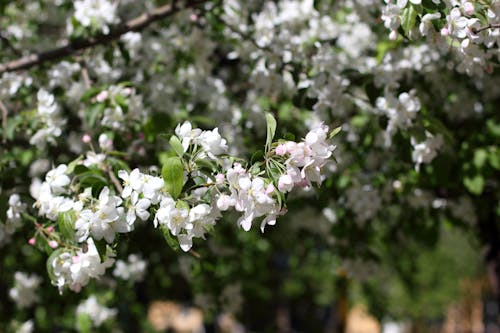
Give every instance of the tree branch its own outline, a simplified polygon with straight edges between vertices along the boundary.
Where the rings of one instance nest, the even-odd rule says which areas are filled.
[[[500,28],[500,24],[489,24],[485,26],[475,29],[471,29],[474,34],[476,34],[482,31],[489,29],[493,29]]]
[[[7,121],[8,111],[4,104],[2,100],[0,98],[0,109],[2,117],[2,144],[5,144],[6,142],[6,137]]]
[[[73,54],[79,51],[99,45],[102,45],[112,41],[118,39],[123,35],[132,31],[141,31],[152,23],[173,15],[182,10],[188,8],[193,8],[208,1],[206,0],[187,0],[183,6],[177,6],[175,0],[170,3],[160,7],[156,8],[150,12],[144,13],[137,17],[128,21],[124,24],[116,27],[107,34],[99,34],[93,37],[78,39],[71,41],[67,41],[63,46],[49,50],[29,55],[4,64],[0,64],[0,75],[6,72],[10,72],[20,70],[27,69],[43,63],[60,59]]]

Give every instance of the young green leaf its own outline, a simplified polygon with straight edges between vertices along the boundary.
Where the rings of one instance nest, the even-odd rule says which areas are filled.
[[[59,230],[64,237],[70,239],[74,239],[75,235],[74,223],[75,223],[76,218],[75,214],[72,209],[71,211],[60,213],[59,212],[58,218],[58,222]]]
[[[168,157],[162,167],[162,176],[164,180],[165,184],[165,190],[175,199],[179,196],[182,191],[183,186],[184,182],[184,172],[182,162],[179,157]]]
[[[180,248],[180,246],[177,240],[171,235],[170,231],[166,226],[162,225],[161,228],[163,235],[167,243],[175,252],[179,252]]]
[[[265,113],[267,128],[266,148],[267,152],[270,148],[275,135],[276,129],[277,124],[275,118],[269,113]]]
[[[341,133],[342,127],[340,126],[336,128],[331,131],[330,132],[328,136],[328,139],[332,139],[335,135],[336,136],[340,131]]]
[[[184,149],[181,142],[178,138],[178,137],[174,135],[170,138],[169,143],[171,147],[179,157],[182,157],[184,153]]]

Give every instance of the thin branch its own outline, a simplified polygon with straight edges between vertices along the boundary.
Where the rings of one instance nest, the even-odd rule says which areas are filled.
[[[78,59],[78,61],[81,67],[81,75],[86,88],[86,89],[90,89],[92,85],[92,81],[91,81],[87,66],[86,62],[82,59]]]
[[[22,55],[22,54],[17,48],[13,46],[9,39],[7,37],[0,33],[0,39],[3,45],[7,48],[11,50],[16,56],[21,57]]]
[[[2,116],[2,143],[5,144],[6,142],[6,133],[7,123],[8,111],[4,104],[2,100],[0,98],[0,109]]]
[[[473,33],[477,34],[478,33],[485,30],[489,29],[493,29],[500,28],[500,24],[489,24],[485,26],[475,29],[476,28],[471,29]]]
[[[63,46],[49,50],[29,55],[13,61],[4,64],[0,64],[0,75],[4,73],[31,68],[32,67],[50,61],[54,61],[73,54],[79,51],[93,47],[97,45],[103,45],[120,38],[123,35],[132,31],[141,31],[152,23],[173,15],[186,8],[193,8],[208,1],[209,0],[187,0],[183,6],[176,6],[175,0],[172,3],[156,8],[150,12],[144,13],[137,17],[128,21],[124,24],[116,27],[107,34],[99,34],[93,37],[78,39],[71,41],[67,41]]]
[[[111,167],[108,165],[107,169],[110,179],[119,193],[120,195],[123,191],[123,188],[120,182],[115,175]]]

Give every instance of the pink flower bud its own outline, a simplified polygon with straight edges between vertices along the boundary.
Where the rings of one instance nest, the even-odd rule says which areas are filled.
[[[216,179],[216,183],[218,184],[222,184],[224,182],[225,178],[224,174],[219,173],[219,175],[218,173],[215,177]]]
[[[265,192],[267,195],[271,194],[274,190],[275,188],[273,184],[271,183],[270,182],[266,188]]]
[[[281,144],[276,147],[275,151],[277,155],[282,156],[286,154],[287,153],[287,149],[286,146],[287,145]]]
[[[472,15],[474,12],[475,11],[474,6],[471,2],[467,2],[463,4],[463,10],[466,15]]]
[[[47,227],[46,231],[49,233],[52,233],[54,231],[54,227],[52,226],[48,226],[50,227]]]
[[[441,30],[441,35],[444,36],[448,36],[449,34],[449,29],[447,27],[443,27]]]
[[[48,243],[51,248],[54,249],[58,247],[58,243],[54,240],[50,240],[52,241],[48,241],[50,242]]]
[[[36,242],[35,238],[30,238],[28,241],[29,244],[33,246],[37,243]]]
[[[96,97],[96,101],[100,103],[104,102],[108,97],[109,95],[108,91],[104,90],[105,91],[101,91]]]
[[[79,263],[80,259],[80,257],[78,256],[73,256],[72,259],[73,264],[75,264]]]
[[[91,138],[89,134],[85,134],[82,136],[82,140],[84,143],[88,143],[87,144],[91,142]]]

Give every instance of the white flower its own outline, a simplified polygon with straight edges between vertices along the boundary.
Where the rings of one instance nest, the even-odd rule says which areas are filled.
[[[175,132],[181,141],[185,152],[187,151],[192,140],[196,139],[200,135],[202,131],[199,129],[192,129],[192,126],[190,122],[186,121],[181,126],[180,124],[176,126]]]
[[[218,131],[218,128],[216,128],[211,131],[203,131],[200,135],[195,141],[200,144],[207,153],[210,158],[215,159],[215,156],[219,155],[226,152],[228,148],[226,140],[221,137]]]
[[[87,27],[94,25],[102,30],[105,34],[109,33],[109,24],[113,24],[118,22],[117,15],[117,3],[105,0],[77,0],[74,2],[75,12],[74,17],[82,26]]]
[[[78,305],[76,311],[76,315],[88,315],[92,322],[94,327],[98,327],[102,325],[106,321],[114,318],[117,314],[117,310],[112,308],[108,308],[98,303],[98,302],[94,294],[87,299]]]
[[[70,184],[70,179],[65,173],[68,167],[64,164],[60,164],[57,168],[53,169],[47,173],[45,180],[50,187],[53,194],[58,194],[65,193],[66,191],[65,187]]]
[[[100,149],[103,151],[109,151],[113,149],[113,142],[111,138],[107,135],[103,133],[103,134],[100,135],[98,139]]]
[[[143,184],[142,188],[142,192],[145,198],[149,199],[153,203],[155,204],[159,202],[161,198],[161,191],[164,186],[164,180],[161,178],[148,175],[144,175],[142,180]]]
[[[426,131],[426,140],[422,142],[417,142],[415,138],[411,136],[411,143],[413,147],[412,158],[416,165],[415,167],[418,172],[421,163],[429,163],[437,156],[437,152],[443,144],[443,140],[441,135],[434,136],[430,133]]]
[[[278,189],[282,192],[290,192],[293,188],[294,184],[293,180],[291,176],[287,174],[283,174],[285,175],[280,176],[278,183]]]
[[[113,275],[122,279],[125,280],[134,282],[143,280],[146,271],[147,263],[144,259],[143,261],[140,256],[135,254],[130,254],[128,257],[128,262],[123,261],[121,260],[117,260],[115,269],[113,270]]]
[[[453,8],[448,16],[446,17],[448,22],[448,32],[458,38],[464,38],[467,36],[468,28],[467,30],[468,19],[462,15],[459,8]]]
[[[419,26],[419,30],[422,35],[424,36],[428,35],[429,31],[430,30],[434,31],[433,23],[430,21],[438,19],[442,16],[441,15],[438,11],[438,13],[430,13],[426,14],[422,17],[421,22]]]
[[[14,233],[14,230],[21,226],[21,215],[26,209],[27,205],[20,200],[20,196],[17,194],[12,194],[9,198],[8,205],[9,203],[9,207],[6,214],[7,220],[6,224]]]
[[[142,192],[143,181],[143,177],[139,170],[140,169],[135,168],[129,175],[125,170],[120,170],[118,173],[118,177],[122,179],[124,187],[121,196],[125,198],[129,197],[132,193],[133,190],[138,192]]]
[[[33,320],[30,319],[25,322],[18,328],[17,327],[16,333],[30,333],[34,332],[34,324]]]
[[[15,302],[18,307],[22,308],[26,308],[39,301],[38,295],[36,294],[38,290],[41,283],[41,278],[35,274],[31,275],[26,274],[21,272],[16,272],[14,276],[15,279],[14,284],[14,288],[9,290],[9,295]]]
[[[182,208],[177,208],[173,207],[169,212],[169,217],[166,222],[166,225],[173,235],[175,236],[181,233],[182,230],[192,230],[192,224],[189,220],[189,213],[188,209]]]
[[[139,199],[139,195],[137,192],[133,192],[131,196],[130,205],[128,208],[127,215],[126,219],[128,224],[131,225],[135,222],[137,216],[138,217],[145,222],[150,216],[148,209],[151,205],[151,201],[147,198],[143,198]]]
[[[85,209],[80,212],[79,217],[75,223],[75,228],[77,231],[77,237],[80,242],[85,241],[90,235],[97,240],[104,238],[108,243],[113,243],[116,233],[126,233],[131,231],[132,227],[127,222],[124,212],[124,208],[120,206],[122,201],[119,197],[109,195],[109,187],[103,187],[99,196],[99,200],[95,203],[93,207]]]

